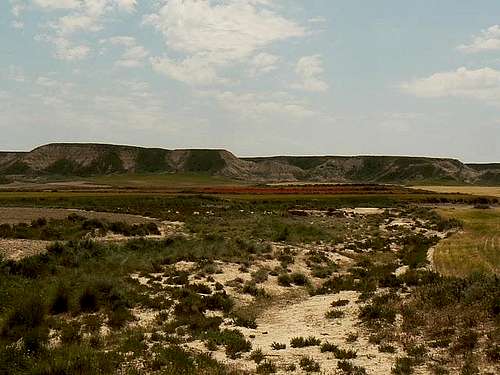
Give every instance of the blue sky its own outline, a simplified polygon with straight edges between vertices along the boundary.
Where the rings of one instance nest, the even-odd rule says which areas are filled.
[[[225,148],[240,156],[290,154],[312,155],[319,154],[344,155],[377,154],[444,156],[471,162],[500,162],[500,1],[443,0],[437,1],[364,0],[1,0],[0,5],[0,133],[0,150],[26,150],[47,142],[64,141],[119,143],[170,148],[200,147]]]

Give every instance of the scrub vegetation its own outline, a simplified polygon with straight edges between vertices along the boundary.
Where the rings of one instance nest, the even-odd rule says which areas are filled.
[[[155,223],[129,224],[85,218],[68,212],[67,219],[38,219],[29,224],[1,224],[0,237],[12,239],[44,239],[52,242],[44,253],[15,260],[0,259],[0,374],[157,374],[332,373],[349,374],[473,373],[492,374],[500,372],[500,280],[492,268],[483,267],[476,272],[463,273],[454,265],[441,272],[438,250],[466,232],[471,241],[495,233],[496,210],[437,211],[405,201],[386,207],[379,199],[363,207],[354,208],[341,199],[244,199],[238,197],[72,194],[50,195],[0,195],[2,205],[71,208],[137,214],[155,218],[163,225],[173,229],[164,234]],[[134,237],[118,241],[100,241],[105,231]],[[498,268],[497,258],[487,259]],[[462,263],[469,252],[461,252]]]

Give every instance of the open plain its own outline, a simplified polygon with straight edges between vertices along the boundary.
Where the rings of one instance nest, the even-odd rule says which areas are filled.
[[[185,192],[108,191],[0,192],[0,243],[5,257],[0,266],[1,330],[0,370],[15,374],[75,374],[238,374],[253,373],[392,374],[498,373],[500,366],[497,306],[499,300],[498,261],[498,208],[484,208],[498,203],[496,198],[461,194],[450,194],[379,185],[295,186],[201,185],[197,183]],[[465,234],[473,245],[475,252],[454,246]],[[467,263],[467,273],[460,267]]]

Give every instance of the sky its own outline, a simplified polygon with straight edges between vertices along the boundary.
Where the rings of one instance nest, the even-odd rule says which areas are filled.
[[[225,148],[240,156],[291,155],[413,155],[457,158],[466,162],[500,162],[500,0],[441,0],[437,1],[365,0],[0,0],[0,150],[27,150],[50,142],[97,142],[169,148]]]

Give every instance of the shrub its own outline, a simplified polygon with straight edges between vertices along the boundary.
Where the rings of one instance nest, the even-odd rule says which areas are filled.
[[[251,282],[247,282],[243,285],[242,292],[242,293],[251,295],[255,297],[266,298],[270,297],[269,296],[265,290],[264,288],[260,288],[255,285],[255,283]]]
[[[241,310],[233,313],[234,317],[233,319],[235,324],[238,326],[252,329],[256,329],[257,328],[256,317],[250,313],[243,311],[245,310]]]
[[[120,328],[124,326],[126,322],[127,322],[133,319],[133,315],[132,314],[127,308],[123,306],[119,306],[119,307],[111,311],[109,315],[108,323],[111,327],[116,328]]]
[[[42,357],[38,358],[30,369],[29,374],[36,374],[52,375],[61,374],[76,374],[95,375],[111,373],[115,373],[120,361],[119,356],[113,353],[105,353],[94,349],[86,345],[78,344],[67,345],[51,350]]]
[[[313,359],[314,358],[303,356],[300,360],[299,364],[302,369],[307,372],[319,372],[320,370],[320,364]]]
[[[285,273],[279,275],[277,280],[279,285],[282,286],[287,287],[291,286],[292,281],[290,275]]]
[[[162,372],[169,374],[180,373],[195,373],[196,367],[194,359],[189,352],[178,346],[174,345],[158,348],[155,352],[155,358],[152,365],[153,370],[163,370]]]
[[[218,345],[225,345],[226,353],[231,359],[238,358],[243,352],[247,352],[251,350],[251,343],[247,341],[241,332],[237,330],[232,330],[226,329],[222,331],[212,331],[207,333],[207,338],[212,340]]]
[[[251,274],[252,278],[252,281],[257,284],[264,282],[268,279],[268,270],[262,268],[257,271]]]
[[[338,348],[334,353],[336,359],[353,359],[357,357],[357,353],[355,351],[351,350],[346,350]]]
[[[272,362],[268,360],[266,360],[258,365],[256,369],[256,373],[259,374],[268,374],[275,373],[277,372],[277,368],[275,364]]]
[[[322,353],[327,352],[332,352],[332,353],[338,350],[338,346],[334,344],[327,342],[321,345],[320,349]]]
[[[361,308],[359,316],[361,320],[370,324],[377,323],[394,323],[396,315],[396,311],[387,302],[380,298],[373,301],[372,304],[366,305]]]
[[[364,375],[366,374],[366,370],[362,367],[357,366],[353,365],[350,361],[342,360],[337,363],[337,368],[343,372],[343,373],[353,375]]]
[[[321,352],[330,352],[334,354],[335,358],[340,359],[352,359],[357,357],[357,353],[355,351],[349,350],[340,349],[337,345],[326,342],[322,344],[320,348]]]
[[[256,349],[250,353],[249,358],[258,364],[262,362],[265,358],[265,356],[260,348],[258,349]]]
[[[394,346],[387,344],[383,344],[378,347],[379,352],[388,353],[394,353],[396,352],[396,348]]]
[[[312,336],[307,337],[309,338],[300,337],[296,337],[292,338],[290,342],[290,346],[293,348],[297,348],[313,346],[318,346],[321,344],[321,340],[316,338]]]
[[[205,347],[206,345],[207,350],[212,351],[216,351],[218,348],[218,346],[214,339],[210,339],[205,342]]]
[[[486,357],[491,361],[495,362],[499,362],[500,360],[500,345],[496,344],[490,344],[485,350]]]
[[[191,289],[196,292],[202,294],[211,294],[211,289],[208,285],[204,284],[196,283],[194,283],[187,286],[189,287],[187,288]]]
[[[85,312],[94,312],[98,310],[99,308],[98,296],[96,292],[96,291],[89,287],[88,287],[83,290],[83,291],[79,298],[79,305],[81,310]]]
[[[232,309],[234,305],[234,302],[231,298],[226,292],[222,291],[223,292],[217,292],[210,296],[205,296],[202,298],[202,302],[207,310],[219,310],[225,313],[229,313]]]
[[[291,363],[292,364],[288,364],[284,366],[284,370],[288,372],[295,372],[296,370],[297,369],[295,364]]]
[[[422,344],[420,345],[412,345],[406,348],[406,352],[409,356],[413,357],[415,365],[423,362],[423,359],[427,352],[427,351],[426,347]]]
[[[344,315],[345,315],[343,311],[333,309],[333,310],[328,311],[325,315],[326,318],[331,319],[336,319],[344,317]]]
[[[282,350],[286,349],[286,344],[283,343],[273,342],[271,345],[272,350]]]
[[[463,365],[461,369],[460,370],[460,375],[476,375],[480,374],[480,373],[479,369],[472,356],[467,356]]]
[[[80,325],[76,322],[70,322],[72,323],[64,324],[64,325],[61,331],[61,336],[60,334],[61,342],[64,344],[73,344],[81,342]]]
[[[478,340],[478,335],[476,331],[469,330],[459,335],[456,340],[452,348],[453,352],[457,353],[464,352],[472,351],[476,347]]]
[[[51,314],[58,314],[67,312],[69,308],[69,296],[70,292],[68,288],[63,285],[59,285],[56,290],[50,309]]]
[[[17,339],[23,336],[28,331],[38,328],[44,324],[46,315],[46,307],[42,300],[41,296],[34,294],[22,297],[21,298],[17,305],[8,313],[2,328],[2,335]]]
[[[39,326],[37,327],[28,329],[23,335],[23,342],[25,351],[29,354],[34,353],[38,353],[44,347],[48,340],[48,335],[49,331],[47,326]]]
[[[346,338],[346,342],[350,343],[355,342],[358,340],[358,335],[355,333],[349,333]]]
[[[413,372],[414,361],[412,358],[408,357],[398,357],[394,365],[391,370],[392,373],[398,375],[405,375],[412,374]]]
[[[357,287],[355,286],[354,277],[352,276],[336,276],[329,279],[324,282],[315,292],[315,294],[324,294],[337,293],[344,290],[357,290]]]
[[[342,300],[336,300],[332,301],[331,306],[332,307],[340,307],[347,306],[349,304],[349,300],[345,300],[346,299]]]
[[[304,274],[300,273],[292,273],[290,276],[291,282],[296,285],[300,286],[304,286],[309,284],[309,280],[308,279]]]

